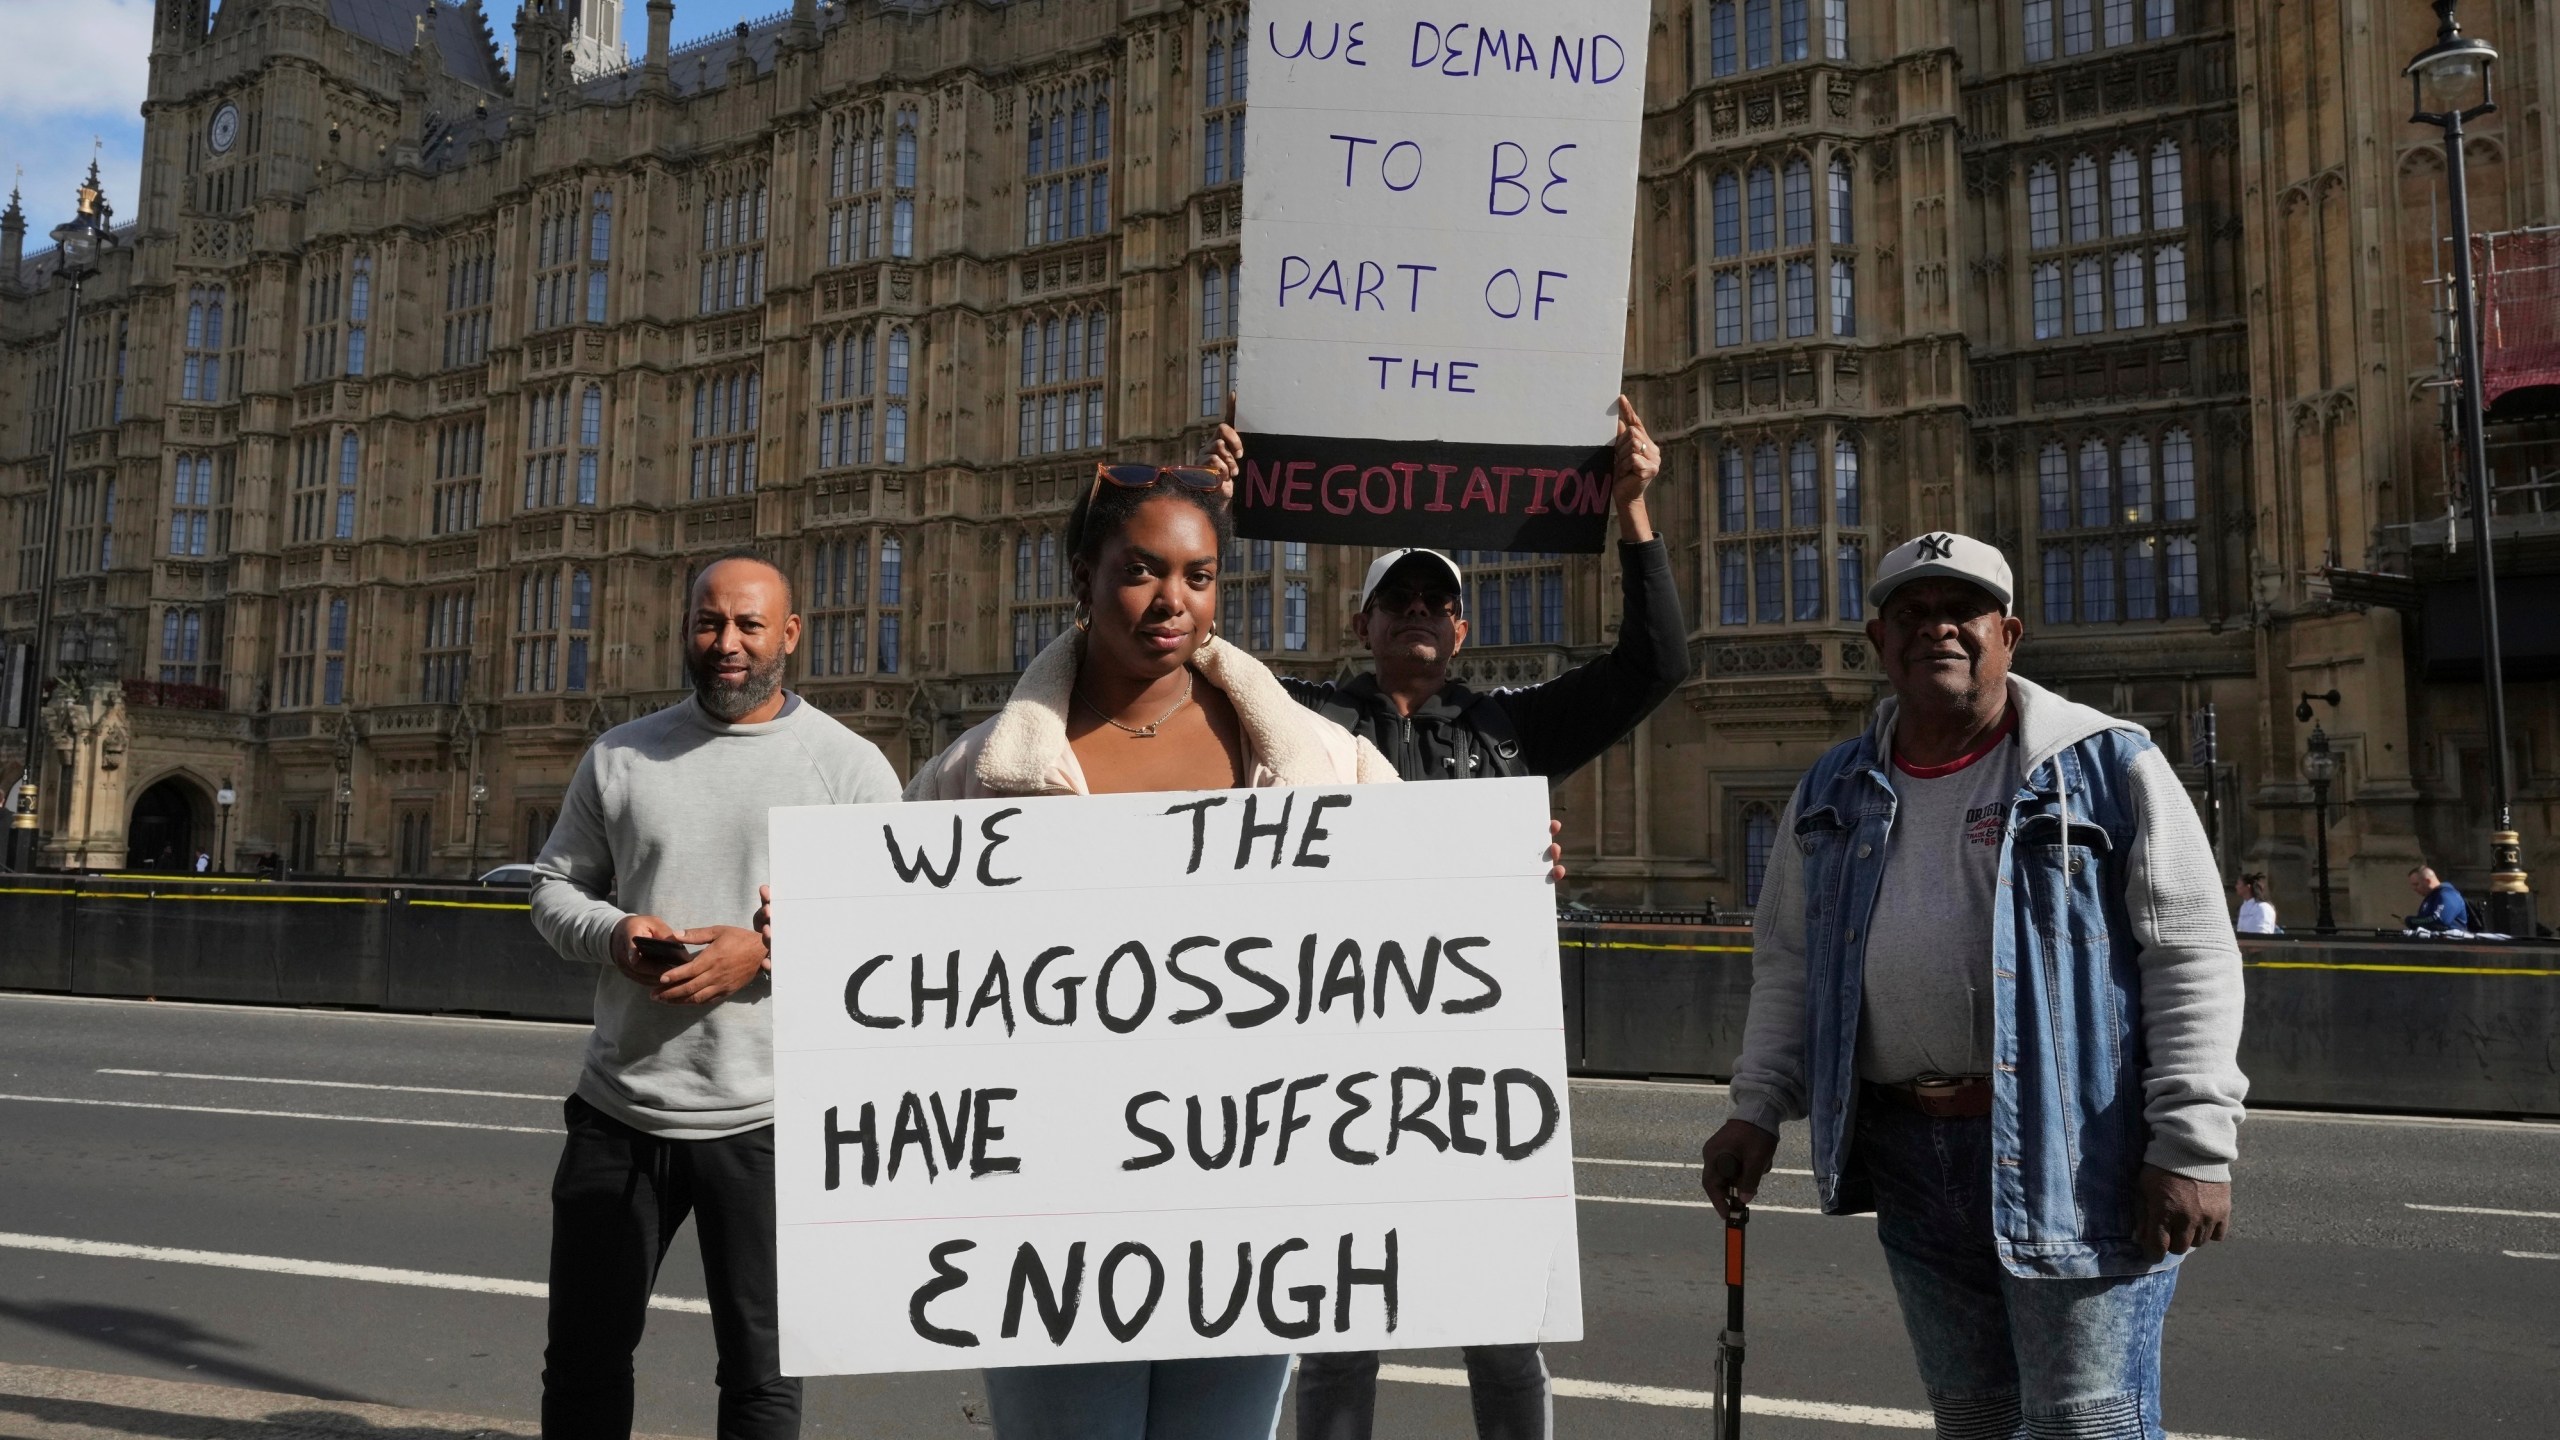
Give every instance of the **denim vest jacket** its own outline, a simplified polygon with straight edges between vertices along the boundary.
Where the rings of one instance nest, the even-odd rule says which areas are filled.
[[[1998,1251],[2013,1274],[2060,1278],[2139,1274],[2173,1265],[2146,1261],[2133,1234],[2145,1144],[2139,953],[2124,897],[2123,861],[2136,837],[2137,806],[2128,783],[2132,763],[2152,743],[2133,729],[2104,729],[2046,756],[2025,756],[2031,767],[2012,804],[2002,848],[1992,967],[1994,994],[1993,1224]],[[1898,806],[1871,733],[1837,746],[1812,768],[1799,788],[1794,835],[1804,866],[1806,1077],[1814,1173],[1824,1211],[1837,1214],[1873,1209],[1873,1188],[1853,1147],[1864,952]]]

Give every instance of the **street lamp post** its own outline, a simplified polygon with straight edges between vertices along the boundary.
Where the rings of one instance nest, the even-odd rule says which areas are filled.
[[[471,851],[467,864],[466,880],[477,880],[479,873],[479,861],[481,857],[481,830],[489,793],[483,777],[475,772],[471,783],[470,796],[472,817],[471,826]]]
[[[219,835],[217,849],[217,867],[223,873],[230,873],[231,861],[228,845],[228,833],[232,810],[238,798],[230,777],[226,777],[215,798],[219,816]]]
[[[347,853],[352,792],[351,772],[341,768],[338,775],[336,798],[337,826],[336,859],[336,875],[342,878],[347,874]]]
[[[55,277],[67,285],[67,304],[61,344],[50,479],[41,526],[42,540],[36,627],[29,654],[27,706],[22,738],[22,773],[15,797],[9,833],[9,867],[22,872],[35,869],[40,827],[37,764],[42,698],[42,657],[52,617],[62,499],[66,478],[78,325],[83,284],[98,273],[106,253],[115,247],[111,217],[94,160],[87,181],[79,189],[78,214],[50,233],[56,245]]]
[[[2303,767],[2314,791],[2315,810],[2317,912],[2315,929],[2321,934],[2332,934],[2335,930],[2327,833],[2327,804],[2329,787],[2336,774],[2337,760],[2324,730],[2315,722],[2307,747]]]
[[[2496,110],[2491,80],[2498,52],[2482,39],[2462,36],[2453,0],[2434,0],[2439,26],[2437,42],[2414,58],[2404,70],[2413,83],[2413,123],[2433,124],[2443,130],[2451,226],[2454,232],[2454,335],[2461,398],[2455,409],[2465,488],[2471,513],[2481,627],[2493,821],[2488,909],[2491,926],[2503,933],[2528,936],[2535,934],[2534,902],[2522,864],[2520,837],[2514,828],[2492,536],[2492,498],[2485,446],[2482,368],[2464,150],[2464,124]]]

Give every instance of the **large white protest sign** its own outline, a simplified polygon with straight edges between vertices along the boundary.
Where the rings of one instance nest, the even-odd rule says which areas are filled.
[[[819,1374],[1578,1339],[1580,1294],[1545,783],[1524,779],[1441,785],[1046,798],[773,810],[777,1190],[781,1332],[786,1372]]]
[[[1267,538],[1536,550],[1600,550],[1605,531],[1614,401],[1621,386],[1649,19],[1647,0],[1480,0],[1454,7],[1383,7],[1344,0],[1255,0],[1252,10],[1237,422],[1247,434],[1248,469],[1237,498],[1246,533]]]

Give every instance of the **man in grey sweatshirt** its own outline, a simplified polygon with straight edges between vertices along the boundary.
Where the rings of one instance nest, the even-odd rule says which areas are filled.
[[[1753,991],[1729,1122],[1704,1146],[1705,1184],[1719,1211],[1749,1200],[1771,1165],[1781,1124],[1810,1120],[1815,1185],[1826,1214],[1872,1209],[1940,1435],[2116,1440],[2160,1436],[2159,1341],[2183,1254],[2224,1234],[2246,1082],[2236,1063],[2243,1000],[2240,961],[2209,844],[2171,766],[2140,727],[2073,703],[2009,672],[2024,626],[2013,614],[2010,567],[1993,546],[1945,531],[1919,537],[1886,557],[1868,597],[1880,613],[1866,628],[1894,690],[1867,733],[1832,750],[1803,779],[1780,824],[1755,922]]]
[[[733,555],[705,569],[691,588],[685,645],[693,698],[605,733],[583,757],[541,857],[531,899],[535,927],[562,956],[598,966],[596,1021],[580,1078],[565,1108],[568,1137],[553,1186],[554,1226],[542,1421],[545,1440],[627,1439],[632,1426],[634,1354],[663,1252],[688,1213],[696,1220],[718,1348],[719,1440],[785,1440],[800,1433],[800,1381],[781,1376],[777,1333],[769,951],[753,925],[768,861],[766,811],[776,807],[897,801],[901,784],[877,748],[781,687],[785,665],[802,632],[785,575],[761,558]]]

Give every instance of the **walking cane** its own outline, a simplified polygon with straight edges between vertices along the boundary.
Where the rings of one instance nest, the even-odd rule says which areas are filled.
[[[1726,1196],[1728,1216],[1725,1232],[1726,1325],[1718,1337],[1714,1415],[1716,1440],[1741,1440],[1742,1376],[1744,1353],[1744,1300],[1745,1230],[1750,1216],[1737,1191],[1742,1166],[1738,1157],[1729,1153],[1717,1155],[1713,1171]]]

